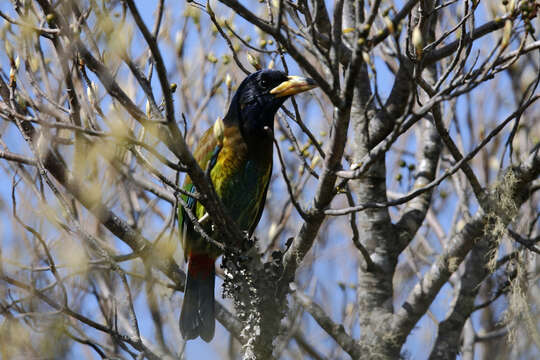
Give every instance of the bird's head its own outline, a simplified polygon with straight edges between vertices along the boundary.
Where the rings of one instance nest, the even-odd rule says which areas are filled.
[[[282,71],[272,70],[261,70],[247,76],[240,85],[233,98],[225,121],[235,121],[240,125],[245,136],[253,139],[261,136],[265,137],[269,133],[265,130],[265,126],[272,130],[275,113],[286,99],[293,95],[315,88],[316,84],[310,79],[297,76],[289,76]]]

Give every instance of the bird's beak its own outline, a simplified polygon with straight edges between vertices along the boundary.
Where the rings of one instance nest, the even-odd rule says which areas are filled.
[[[288,76],[288,80],[283,82],[276,87],[271,90],[270,93],[276,96],[274,97],[281,97],[294,95],[317,87],[316,83],[311,79],[298,76]]]

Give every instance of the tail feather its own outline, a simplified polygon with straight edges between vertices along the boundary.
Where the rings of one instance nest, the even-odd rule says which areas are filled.
[[[188,272],[185,288],[184,298],[180,318],[180,328],[182,335],[185,340],[194,339],[199,336],[206,342],[211,341],[214,335],[215,327],[214,296],[215,272],[214,262],[215,260],[206,255],[193,255],[189,257]]]

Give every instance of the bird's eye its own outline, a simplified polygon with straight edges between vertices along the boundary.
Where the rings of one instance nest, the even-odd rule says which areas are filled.
[[[266,79],[262,79],[260,84],[261,84],[262,87],[265,88],[268,86],[268,81]]]

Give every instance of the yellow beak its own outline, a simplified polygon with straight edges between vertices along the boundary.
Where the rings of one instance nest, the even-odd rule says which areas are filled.
[[[311,79],[298,76],[288,76],[288,80],[285,81],[270,91],[270,94],[273,94],[277,97],[281,97],[294,95],[317,87],[314,81]]]

